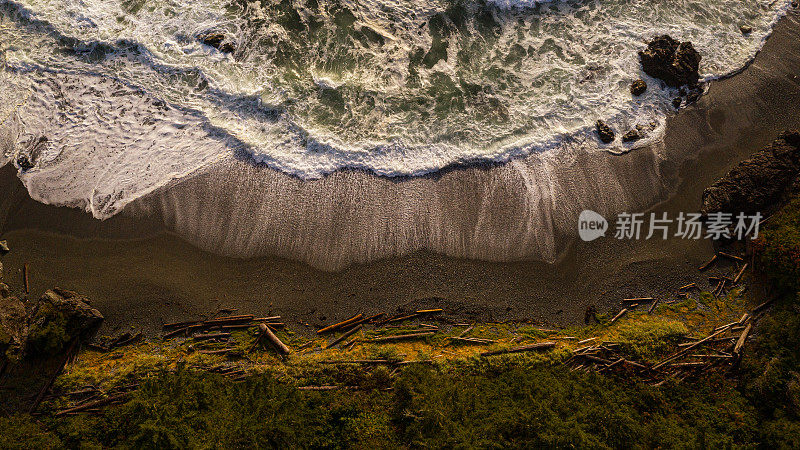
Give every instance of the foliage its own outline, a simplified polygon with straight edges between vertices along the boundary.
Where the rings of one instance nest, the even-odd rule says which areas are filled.
[[[774,216],[755,243],[755,249],[759,253],[762,265],[761,270],[777,281],[781,286],[792,291],[800,290],[800,198],[792,201]]]

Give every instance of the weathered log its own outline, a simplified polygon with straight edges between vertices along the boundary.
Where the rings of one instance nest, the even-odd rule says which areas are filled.
[[[539,343],[515,347],[510,348],[506,349],[486,352],[481,353],[481,356],[489,356],[512,353],[552,349],[556,346],[556,342],[543,342]]]
[[[416,333],[399,335],[388,336],[371,339],[369,342],[385,342],[399,340],[413,339],[422,338],[436,334],[433,330],[429,332]]]
[[[305,391],[324,391],[337,390],[342,388],[340,386],[330,385],[326,385],[324,386],[305,386],[297,387],[298,390]]]
[[[203,325],[208,326],[222,325],[226,325],[234,323],[249,322],[254,319],[254,315],[250,314],[246,315],[224,317],[219,317],[210,319],[203,322]]]
[[[738,359],[741,355],[741,351],[752,328],[752,322],[747,324],[747,326],[742,333],[736,343],[733,350],[733,353]]]
[[[687,290],[691,288],[699,288],[695,282],[693,282],[686,285],[680,287],[678,290],[679,291]]]
[[[669,364],[670,367],[691,368],[698,368],[706,366],[709,363],[705,362],[682,362],[680,363],[673,363]]]
[[[717,254],[714,254],[710,260],[701,266],[700,266],[698,270],[700,271],[704,271],[708,269],[718,258]]]
[[[74,338],[56,369],[56,370],[39,392],[29,410],[29,414],[35,412],[45,395],[51,388],[55,380],[62,371],[72,356],[73,352],[75,352],[80,342],[79,338]]]
[[[356,359],[354,360],[336,360],[320,361],[320,364],[373,364],[377,365],[386,364],[393,364],[397,362],[386,359]]]
[[[416,314],[430,314],[443,312],[443,309],[439,309],[441,308],[437,309],[428,309],[418,310],[417,309]]]
[[[220,332],[222,333],[212,333],[200,334],[192,336],[192,339],[197,340],[201,340],[222,339],[226,339],[230,337],[230,333]]]
[[[720,334],[727,331],[732,325],[728,325],[715,332],[705,338],[690,345],[684,349],[656,364],[653,367],[654,370],[659,368],[674,360],[687,354],[691,350],[705,343],[714,338]]]
[[[496,341],[495,340],[476,338],[449,337],[448,339],[453,341],[470,343],[479,344],[489,344],[496,343]]]
[[[358,325],[358,326],[346,332],[337,338],[336,338],[329,343],[327,345],[325,348],[328,349],[343,341],[345,339],[362,329],[363,325]]]
[[[416,313],[411,314],[395,316],[383,322],[384,323],[391,323],[398,322],[406,320],[417,317],[420,314]]]
[[[283,355],[287,355],[290,353],[290,349],[278,338],[266,324],[260,323],[259,327],[261,334],[258,339],[258,341],[266,337],[277,351]]]
[[[173,323],[165,324],[162,326],[164,329],[171,328],[185,328],[189,326],[196,325],[200,324],[203,321],[187,321],[183,322],[177,322]]]
[[[743,262],[745,260],[744,259],[738,256],[723,252],[718,252],[718,255],[734,260]]]
[[[23,264],[23,275],[24,287],[24,291],[26,295],[29,294],[29,266],[27,262]]]
[[[134,343],[142,339],[143,337],[143,332],[139,332],[134,335],[124,339],[113,342],[109,345],[109,351],[115,348],[120,347]]]
[[[748,267],[748,263],[745,263],[737,274],[734,278],[733,280],[733,284],[734,284],[738,283],[741,278],[742,278],[743,274]]]
[[[625,315],[628,311],[628,309],[627,308],[623,308],[615,317],[611,319],[610,323],[612,324]]]
[[[458,336],[459,337],[464,337],[475,328],[473,324],[466,329],[461,332]]]
[[[765,309],[769,306],[775,301],[777,297],[773,297],[772,299],[768,300],[757,306],[752,310],[751,314],[755,314]]]
[[[640,303],[647,302],[655,300],[653,297],[642,297],[644,298],[639,298],[623,299],[622,302],[627,303]]]
[[[656,299],[651,305],[649,309],[648,310],[648,314],[652,314],[652,313],[660,302],[660,299]]]
[[[281,316],[266,316],[268,317],[254,318],[253,321],[260,322],[269,322],[274,321],[281,320]]]
[[[95,401],[84,403],[75,407],[60,411],[55,414],[56,417],[67,415],[77,412],[85,411],[110,404],[122,400],[128,394],[126,393],[122,394]]]
[[[591,361],[607,365],[610,365],[612,362],[609,360],[592,355],[588,354],[582,354],[580,356]]]
[[[374,322],[377,319],[385,315],[386,314],[382,312],[366,318],[365,322],[370,323]]]
[[[720,359],[732,359],[733,357],[732,355],[728,355],[706,354],[692,354],[694,355],[689,355],[689,357],[696,358]]]
[[[317,334],[321,334],[334,331],[342,327],[346,326],[363,318],[363,314],[358,314],[344,321],[323,328],[317,331]]]

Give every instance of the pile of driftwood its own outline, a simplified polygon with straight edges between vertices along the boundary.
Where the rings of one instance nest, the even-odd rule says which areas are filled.
[[[211,319],[200,321],[190,321],[164,324],[163,329],[167,332],[162,336],[166,339],[178,337],[190,337],[196,340],[227,340],[230,336],[231,331],[246,329],[264,324],[274,329],[279,329],[285,327],[284,323],[280,322],[281,316],[262,317],[258,318],[251,314],[244,315],[216,317]]]
[[[386,342],[404,340],[422,339],[435,334],[438,330],[438,326],[427,324],[419,324],[424,331],[411,333],[382,336],[371,339],[365,339],[361,337],[354,337],[355,334],[362,330],[364,325],[372,324],[383,329],[377,329],[379,334],[400,326],[395,324],[409,320],[439,314],[443,309],[423,309],[407,314],[400,314],[386,318],[386,313],[381,313],[369,316],[360,313],[348,319],[322,328],[317,331],[318,335],[341,333],[330,340],[324,347],[328,349],[338,345],[342,348],[347,349],[352,348],[357,342]]]
[[[576,370],[605,372],[610,371],[633,371],[655,382],[656,387],[660,385],[668,378],[682,380],[721,368],[729,369],[736,366],[741,357],[745,345],[755,322],[772,301],[767,301],[742,316],[739,320],[714,329],[710,334],[700,339],[693,339],[677,345],[674,352],[662,360],[654,364],[648,364],[634,361],[626,357],[620,344],[612,342],[593,342],[597,340],[593,338],[578,342],[586,345],[574,350],[572,356],[563,363]]]
[[[729,276],[714,276],[707,278],[713,287],[711,291],[716,298],[725,293],[725,290],[734,287],[740,283],[745,272],[750,267],[750,263],[745,262],[743,257],[724,252],[718,252],[713,255],[711,259],[698,268],[699,271],[705,271],[715,264],[721,257],[735,262],[736,266],[734,272]],[[660,303],[661,299],[654,297],[625,298],[621,302],[623,306],[621,310],[609,321],[613,323],[625,316],[628,312],[642,305],[649,305],[647,314],[651,314]],[[673,294],[680,298],[685,298],[689,296],[691,291],[695,290],[700,291],[701,289],[696,282],[692,282],[676,289]],[[663,302],[667,304],[672,303],[676,300],[670,300]]]

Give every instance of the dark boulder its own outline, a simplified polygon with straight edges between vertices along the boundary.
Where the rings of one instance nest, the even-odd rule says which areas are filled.
[[[216,31],[208,31],[197,36],[198,41],[205,45],[212,47],[224,53],[233,53],[235,50],[235,46],[231,39],[228,38],[224,33]]]
[[[647,85],[645,81],[640,79],[635,81],[631,84],[630,89],[631,94],[635,96],[639,96],[643,94],[646,90],[647,89]]]
[[[672,104],[675,109],[677,109],[681,107],[682,103],[682,98],[680,97],[676,97],[672,100]]]
[[[601,141],[606,144],[613,142],[615,138],[615,134],[611,127],[602,120],[598,120],[596,123],[596,131]]]
[[[746,35],[752,33],[753,29],[753,27],[748,25],[741,25],[740,27],[740,31],[744,34]]]
[[[4,255],[10,252],[10,249],[8,245],[6,240],[0,240],[0,256]]]
[[[27,342],[27,350],[36,355],[52,355],[62,351],[73,339],[90,339],[103,321],[102,313],[90,306],[88,299],[73,292],[55,288],[45,293],[34,306],[29,325],[29,332]]]
[[[701,60],[701,56],[694,48],[690,42],[679,42],[667,35],[655,38],[650,42],[645,50],[638,52],[644,72],[653,77],[661,79],[670,87],[679,87],[685,85],[693,86],[697,84],[699,77],[699,64]]]
[[[716,212],[753,214],[759,212],[766,217],[777,209],[793,195],[800,193],[800,134],[797,130],[784,133],[774,142],[741,163],[703,192],[701,212],[705,215]]]

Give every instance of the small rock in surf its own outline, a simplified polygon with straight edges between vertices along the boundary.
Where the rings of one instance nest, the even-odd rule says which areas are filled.
[[[630,89],[631,94],[635,96],[639,96],[643,94],[646,90],[647,89],[647,85],[644,80],[639,79],[639,80],[634,81],[631,86]]]
[[[610,143],[614,140],[615,134],[611,127],[602,120],[598,120],[596,123],[596,130],[600,140],[606,144]]]

